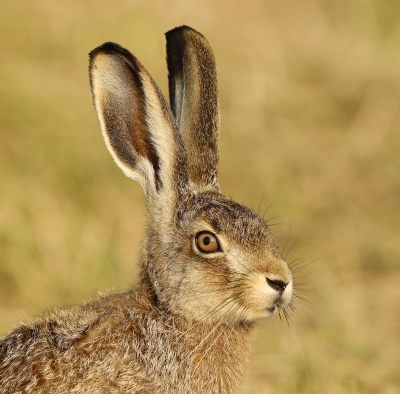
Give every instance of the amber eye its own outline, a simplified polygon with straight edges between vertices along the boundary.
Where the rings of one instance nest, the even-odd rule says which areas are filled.
[[[197,234],[196,239],[196,245],[200,252],[207,253],[216,252],[220,250],[220,247],[218,242],[218,238],[213,234],[209,232],[202,232]]]

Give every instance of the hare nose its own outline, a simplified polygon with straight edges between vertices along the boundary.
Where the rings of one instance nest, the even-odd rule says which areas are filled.
[[[266,279],[266,280],[269,286],[275,290],[281,293],[283,293],[284,292],[287,285],[283,282],[279,280],[271,280],[267,278]]]

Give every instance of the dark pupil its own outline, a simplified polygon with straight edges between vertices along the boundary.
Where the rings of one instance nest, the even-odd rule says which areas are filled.
[[[210,237],[206,236],[208,237],[204,237],[203,240],[204,245],[208,246],[209,245],[211,241]]]

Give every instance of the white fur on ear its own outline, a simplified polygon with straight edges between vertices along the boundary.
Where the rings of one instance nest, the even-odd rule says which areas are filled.
[[[139,182],[147,195],[155,197],[161,192],[168,194],[170,199],[176,197],[177,184],[181,187],[185,184],[186,170],[185,154],[173,115],[161,92],[151,77],[139,61],[129,52],[116,44],[107,43],[93,51],[90,55],[90,66],[91,84],[95,107],[106,144],[117,165],[121,168],[125,175]],[[182,170],[176,171],[178,161]]]

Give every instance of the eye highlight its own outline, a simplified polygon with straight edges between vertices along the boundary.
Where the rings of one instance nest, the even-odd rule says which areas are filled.
[[[204,231],[197,234],[195,242],[197,247],[200,252],[205,253],[209,253],[221,251],[219,244],[218,238],[213,234],[207,231]]]

